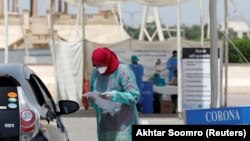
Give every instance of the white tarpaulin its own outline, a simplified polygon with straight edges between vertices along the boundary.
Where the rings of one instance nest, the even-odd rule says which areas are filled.
[[[178,0],[64,0],[67,2],[71,4],[77,5],[78,4],[82,3],[83,1],[89,5],[95,6],[102,5],[106,5],[122,3],[129,2],[140,3],[145,5],[158,6],[174,5],[178,4]],[[181,4],[182,3],[184,2],[191,1],[189,0],[179,0]]]
[[[166,80],[168,73],[166,69],[166,64],[167,60],[171,57],[173,50],[177,50],[177,44],[176,40],[172,40],[156,42],[151,42],[132,40],[131,39],[125,41],[114,44],[100,44],[86,41],[85,46],[85,50],[86,52],[84,58],[83,57],[82,41],[74,42],[64,42],[60,41],[55,43],[54,55],[55,57],[55,63],[57,83],[58,99],[65,99],[74,100],[81,103],[81,98],[83,82],[83,59],[86,59],[87,64],[85,64],[84,68],[88,75],[90,75],[92,70],[91,56],[94,49],[100,47],[107,47],[116,52],[118,58],[121,63],[129,64],[131,63],[130,59],[131,55],[137,55],[140,59],[139,63],[144,66],[144,79],[149,79],[155,72],[155,63],[158,58],[162,61],[160,67],[162,70],[161,74]],[[183,47],[200,47],[200,42],[194,42],[185,40],[181,40]]]
[[[81,104],[81,99],[83,80],[83,72],[82,74],[83,68],[83,58],[82,41],[74,42],[69,42],[57,41],[59,42],[55,42],[55,45],[53,50],[53,54],[55,58],[55,63],[57,83],[58,100],[73,100]]]
[[[98,47],[107,47],[114,51],[117,55],[120,62],[127,64],[131,64],[130,57],[133,55],[137,55],[140,59],[139,63],[143,65],[144,67],[144,77],[147,78],[151,77],[154,74],[155,70],[155,63],[157,59],[161,59],[161,63],[160,67],[162,71],[161,70],[161,75],[165,78],[167,79],[167,75],[168,73],[166,69],[166,64],[167,60],[171,57],[172,53],[173,50],[177,50],[177,44],[176,40],[171,40],[155,42],[151,42],[134,40],[129,40],[115,44],[100,44],[88,42],[86,43],[87,47],[87,56],[85,56],[87,60],[88,64],[88,73],[90,74],[92,66],[91,63],[91,56],[93,49],[97,48]],[[200,42],[195,42],[184,40],[181,41],[183,47],[200,47]],[[208,47],[208,43],[204,44]]]
[[[58,99],[68,99],[78,101],[80,105],[82,91],[83,81],[83,70],[84,68],[89,78],[93,67],[92,69],[91,56],[93,50],[99,47],[107,47],[114,51],[117,55],[120,62],[122,63],[129,64],[131,63],[130,58],[133,55],[137,55],[140,59],[139,63],[144,66],[144,80],[149,79],[155,72],[155,63],[157,59],[161,59],[161,66],[160,64],[161,73],[160,73],[163,78],[167,80],[168,72],[166,68],[166,64],[167,60],[171,57],[173,50],[177,50],[177,44],[176,40],[170,40],[164,41],[152,42],[133,40],[129,40],[131,39],[125,41],[114,44],[100,44],[88,41],[85,42],[85,50],[86,52],[84,58],[83,57],[82,41],[74,42],[64,42],[60,41],[55,43],[55,48],[53,53],[55,57],[55,63],[57,83]],[[200,48],[200,42],[197,42],[185,40],[181,40],[182,46],[186,48]],[[83,67],[83,60],[86,59],[87,64]],[[204,47],[210,47],[208,42],[204,44]],[[221,44],[217,45],[221,47]]]
[[[92,42],[105,44],[109,44],[121,42],[130,38],[126,31],[120,26],[118,25],[85,25],[85,39]],[[77,41],[81,39],[82,37],[82,29],[80,26],[70,25],[55,25],[54,28],[57,32],[57,35],[61,38],[66,41]]]

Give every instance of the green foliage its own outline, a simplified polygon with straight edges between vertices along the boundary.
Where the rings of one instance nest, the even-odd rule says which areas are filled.
[[[139,35],[139,28],[135,28],[130,26],[126,26],[125,24],[124,28],[125,30],[129,35],[132,39],[138,39]]]
[[[250,61],[250,40],[246,38],[244,39],[233,39],[232,41],[233,43],[248,61]],[[230,42],[229,43],[229,62],[232,63],[246,63],[239,54]]]
[[[229,34],[230,38],[233,38],[232,42],[249,62],[250,62],[250,40],[247,38],[240,39],[236,38],[236,34],[234,31],[230,30],[229,29]],[[184,37],[188,40],[192,40],[199,41],[200,39],[201,34],[201,30],[199,25],[194,25],[191,27],[185,27],[185,33]],[[244,59],[242,59],[242,58],[230,42],[228,43],[229,47],[229,63],[245,63]],[[134,39],[138,39],[140,28],[135,28],[128,26],[125,25],[124,29],[125,29],[130,36]],[[154,31],[156,30],[155,23],[148,23],[147,28],[149,35],[153,35]],[[218,38],[220,39],[224,38],[222,32],[218,32]],[[176,32],[171,32],[172,37],[176,37]],[[168,37],[168,34],[165,32],[164,31],[164,36],[167,40]],[[158,36],[156,34],[156,38],[153,40],[158,40]],[[177,28],[174,25],[173,27],[169,27],[175,29]],[[206,29],[205,32],[205,38],[207,34],[207,33]],[[147,40],[146,35],[144,40]],[[207,27],[207,25],[205,25],[205,30]],[[206,39],[205,39],[206,41],[208,40]]]
[[[196,25],[191,26],[193,27],[185,27],[185,36],[187,40],[200,40],[201,35],[201,31],[200,26]]]

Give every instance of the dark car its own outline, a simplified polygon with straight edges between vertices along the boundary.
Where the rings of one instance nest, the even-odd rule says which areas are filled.
[[[12,64],[7,64],[5,65],[0,65],[0,141],[67,141],[69,140],[67,131],[61,119],[61,115],[68,114],[75,112],[79,109],[79,105],[75,101],[65,100],[61,100],[56,103],[53,99],[50,93],[44,84],[38,76],[30,69],[26,65]]]

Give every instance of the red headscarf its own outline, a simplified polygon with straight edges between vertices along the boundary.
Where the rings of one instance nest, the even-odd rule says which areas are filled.
[[[118,68],[119,62],[117,57],[116,54],[109,49],[105,47],[101,48],[98,48],[93,51],[92,56],[92,62],[93,66],[107,66],[107,70],[104,73],[104,75],[107,75],[112,73]]]

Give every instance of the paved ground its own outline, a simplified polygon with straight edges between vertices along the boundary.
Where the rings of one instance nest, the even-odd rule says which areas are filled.
[[[70,115],[66,116],[65,115],[62,119],[69,132],[70,140],[71,141],[97,141],[96,132],[96,122],[95,113],[92,109],[87,111],[80,111]],[[184,120],[179,118],[177,114],[149,114],[145,115],[140,115],[139,117],[141,125],[142,124],[152,124],[167,125],[180,124],[184,124]],[[238,95],[234,94],[236,95],[229,95],[228,100],[228,106],[243,106],[250,105],[250,95]]]
[[[69,127],[68,130],[71,141],[97,141],[96,132],[96,122],[95,113],[93,110],[90,110],[86,111],[80,111],[74,114],[67,116],[63,117],[62,119],[65,124],[65,126]],[[177,114],[168,114],[170,115],[164,114],[150,114],[146,115],[140,115],[139,118],[141,124],[157,124],[161,125],[163,124],[167,125],[174,124],[184,124],[182,120],[178,118]]]
[[[70,141],[97,141],[96,134],[96,122],[95,113],[92,109],[87,111],[80,111],[76,113],[62,118],[69,132]],[[229,79],[233,86],[229,87],[235,90],[229,92],[234,93],[229,95],[227,104],[230,106],[239,106],[250,105],[249,80],[249,69],[245,68],[243,70],[247,72],[243,73],[237,66],[235,68],[231,66],[231,73],[229,73]],[[165,115],[167,114],[156,114],[152,115],[140,115],[140,124],[159,124],[163,125],[178,124],[184,124],[183,118],[181,119],[175,114]],[[52,64],[51,54],[50,54],[49,50],[43,50],[35,49],[30,51],[30,56],[34,58],[35,62],[39,62],[41,64]],[[23,58],[25,54],[24,50],[10,50],[10,54],[9,61],[11,63],[25,63],[24,58]],[[52,85],[52,81],[51,77],[53,73],[48,73],[48,70],[52,70],[49,72],[53,72],[53,69],[45,67],[45,69],[41,69],[42,66],[32,66],[38,68],[38,74],[41,74],[43,80],[44,78],[47,86],[51,85],[51,89],[53,89]],[[0,50],[0,62],[3,62],[4,54],[3,50]],[[45,71],[46,75],[42,75]],[[243,94],[238,95],[240,93],[247,93]]]
[[[26,57],[25,49],[9,49],[9,57],[8,59],[9,63],[22,63],[20,64],[29,63],[44,64],[48,64],[52,65],[53,63],[50,51],[49,49],[29,49],[29,59],[25,61],[25,55]],[[0,49],[0,61],[1,63],[4,62],[4,49]]]

